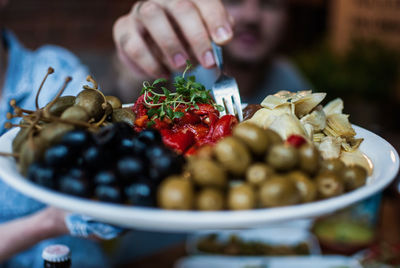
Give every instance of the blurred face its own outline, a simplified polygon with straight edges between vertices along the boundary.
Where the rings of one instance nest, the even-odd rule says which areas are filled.
[[[232,41],[225,46],[225,52],[229,58],[235,61],[250,64],[255,64],[263,62],[270,56],[280,40],[285,22],[286,16],[285,4],[286,0],[224,0],[225,6],[230,14],[234,17],[235,21],[234,37]]]

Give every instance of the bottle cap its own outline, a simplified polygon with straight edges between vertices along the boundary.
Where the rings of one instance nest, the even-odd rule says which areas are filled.
[[[61,262],[69,260],[71,256],[70,254],[70,250],[67,246],[59,244],[55,244],[57,245],[52,245],[45,248],[42,253],[42,258],[47,261],[52,262]]]

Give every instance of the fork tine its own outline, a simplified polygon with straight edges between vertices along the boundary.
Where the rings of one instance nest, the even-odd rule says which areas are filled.
[[[224,98],[226,106],[226,107],[228,114],[234,115],[235,114],[233,106],[232,97],[230,94],[229,96],[228,96],[225,98]]]
[[[222,96],[218,95],[215,94],[215,98],[214,96],[216,103],[216,104],[221,105],[224,109],[224,111],[221,111],[220,114],[222,116],[226,114],[224,100]]]
[[[238,114],[239,122],[242,122],[243,120],[243,115],[242,111],[240,95],[239,94],[237,90],[233,95],[234,102],[237,113]]]

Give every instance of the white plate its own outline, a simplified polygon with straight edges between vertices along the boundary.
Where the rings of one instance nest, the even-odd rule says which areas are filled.
[[[380,137],[362,128],[354,126],[357,136],[365,139],[360,148],[372,161],[374,165],[373,175],[369,177],[366,185],[356,190],[337,197],[321,201],[285,207],[240,211],[200,212],[192,211],[176,211],[153,208],[143,208],[99,202],[67,195],[44,188],[33,183],[26,179],[17,172],[16,162],[10,157],[0,157],[0,177],[7,183],[19,191],[40,201],[66,210],[84,214],[108,223],[134,228],[150,230],[181,232],[199,230],[222,229],[235,229],[257,227],[273,223],[296,219],[319,216],[330,213],[373,195],[384,189],[395,177],[399,168],[399,157],[396,151],[390,144]],[[0,152],[10,152],[12,140],[19,129],[13,129],[0,137]]]

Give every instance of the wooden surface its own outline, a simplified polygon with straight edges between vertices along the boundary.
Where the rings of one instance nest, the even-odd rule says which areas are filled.
[[[332,44],[337,51],[344,51],[350,47],[352,42],[356,39],[378,40],[386,46],[400,50],[400,0],[376,0],[372,1],[368,0],[335,0],[331,2],[331,21],[330,26],[331,30]]]

